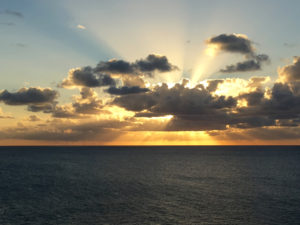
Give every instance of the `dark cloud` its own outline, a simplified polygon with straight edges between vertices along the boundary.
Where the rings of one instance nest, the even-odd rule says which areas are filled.
[[[227,97],[213,94],[216,89],[218,84],[222,83],[222,80],[210,80],[206,89],[203,85],[199,85],[194,88],[187,88],[184,83],[175,85],[174,87],[170,88],[165,84],[156,87],[152,90],[146,93],[141,93],[130,96],[124,96],[116,97],[112,103],[128,110],[136,112],[135,117],[160,117],[168,115],[173,115],[173,117],[164,129],[169,130],[222,130],[231,127],[242,129],[247,129],[256,127],[281,126],[298,126],[300,119],[300,83],[296,85],[279,83],[275,83],[267,97],[265,91],[261,86],[261,83],[265,82],[267,78],[254,77],[249,80],[249,86],[253,91],[243,93],[236,97],[229,96]],[[242,100],[247,102],[247,106],[238,106],[236,102]]]
[[[122,60],[113,60],[102,62],[99,63],[94,70],[97,72],[105,72],[111,74],[126,74],[137,75],[143,73],[148,74],[146,75],[151,75],[151,73],[156,71],[161,72],[168,72],[177,69],[177,67],[170,64],[166,56],[161,56],[153,54],[150,54],[144,59],[137,60],[136,62],[132,63]]]
[[[220,34],[222,35],[215,36],[207,40],[206,43],[210,45],[216,45],[218,51],[222,51],[234,53],[240,53],[246,56],[246,61],[236,63],[236,64],[226,66],[226,68],[220,70],[220,72],[227,73],[252,71],[261,70],[262,63],[270,62],[269,56],[265,54],[256,54],[255,48],[253,46],[253,41],[249,40],[247,36],[239,34]]]
[[[151,91],[147,88],[142,88],[138,86],[126,87],[128,86],[124,86],[119,88],[114,87],[110,87],[110,88],[106,90],[109,94],[116,95],[123,95],[134,94],[146,92]]]
[[[131,111],[137,111],[137,112],[145,110],[151,108],[154,104],[155,106],[156,102],[152,95],[144,93],[140,93],[142,94],[130,95],[124,95],[120,97],[115,98],[112,103],[113,104],[117,105]]]
[[[243,98],[247,101],[248,105],[244,107],[237,109],[237,113],[232,115],[233,116],[232,121],[234,122],[233,126],[240,128],[256,127],[273,126],[282,126],[290,124],[294,124],[294,126],[299,123],[300,113],[300,97],[297,93],[293,92],[292,88],[287,84],[275,83],[271,90],[271,95],[268,99],[264,96],[264,92],[262,90],[258,90],[248,93],[240,95],[239,98]]]
[[[197,87],[193,88],[189,88],[185,87],[185,84],[177,84],[173,87],[169,89],[167,85],[165,84],[156,87],[152,92],[129,96],[123,96],[115,98],[113,103],[125,108],[129,110],[136,111],[148,110],[152,112],[159,113],[163,113],[166,115],[171,115],[192,114],[203,113],[211,110],[224,108],[229,107],[235,107],[236,101],[232,97],[226,98],[223,96],[212,96],[210,92],[206,89]]]
[[[236,53],[249,54],[255,53],[254,52],[254,48],[251,41],[246,37],[248,36],[237,34],[220,34],[222,35],[215,36],[211,38],[206,41],[207,44],[214,44],[218,46],[220,50],[225,51]]]
[[[144,89],[144,82],[141,77],[144,75],[152,76],[154,72],[167,72],[178,69],[177,67],[170,64],[165,56],[150,54],[145,59],[141,59],[136,61],[132,63],[122,60],[117,60],[115,59],[107,61],[103,61],[99,63],[95,68],[89,66],[70,70],[68,76],[62,83],[57,86],[62,87],[94,87],[111,86],[115,86],[116,82],[111,76],[115,77],[119,77],[122,81],[124,86],[132,87],[133,86],[139,86]]]
[[[117,60],[113,59],[113,60],[99,62],[95,69],[96,72],[104,72],[116,74],[130,74],[134,73],[135,69],[135,66],[128,62],[123,60]]]
[[[56,102],[41,104],[36,104],[38,105],[33,104],[29,104],[27,108],[28,111],[35,112],[41,112],[41,111],[45,113],[49,113],[53,112],[56,106],[57,102],[55,101]]]
[[[212,92],[216,91],[219,85],[220,84],[224,82],[224,80],[210,80],[206,81],[208,82],[207,90],[210,92]]]
[[[267,62],[269,61],[269,57],[268,56],[264,54],[260,54],[260,55],[253,56],[253,59],[248,60],[241,62],[236,63],[238,64],[232,65],[227,65],[225,69],[221,69],[220,72],[226,73],[243,72],[261,70],[262,62]]]
[[[166,56],[162,56],[151,54],[149,55],[148,55],[146,59],[137,60],[135,64],[141,72],[152,72],[156,70],[160,72],[168,72],[176,69],[178,68],[174,66],[169,63],[167,58]]]
[[[176,84],[174,87],[170,88],[165,84],[156,87],[151,92],[132,95],[130,96],[127,95],[118,97],[114,99],[113,103],[128,110],[136,111],[136,117],[152,117],[169,115],[173,115],[174,117],[166,129],[173,130],[181,129],[182,130],[188,129],[195,130],[198,124],[198,129],[206,130],[204,124],[211,123],[209,127],[216,127],[223,129],[226,124],[223,119],[227,117],[226,112],[229,108],[234,108],[236,105],[236,99],[230,97],[226,98],[225,96],[213,96],[210,91],[206,89],[202,86],[198,86],[194,88],[185,87],[186,83],[184,82],[181,84]],[[221,118],[222,124],[217,125],[217,117]],[[184,124],[186,124],[186,128],[182,128]],[[183,122],[188,120],[192,122]],[[188,123],[191,126],[188,128]]]
[[[300,57],[296,56],[295,55],[293,63],[289,65],[287,65],[279,69],[278,74],[279,72],[279,78],[283,81],[287,82],[291,82],[300,81]]]
[[[76,86],[89,87],[99,87],[106,86],[115,85],[115,80],[108,75],[109,74],[95,73],[93,68],[89,67],[83,67],[83,68],[71,70],[69,73],[68,78],[64,80],[63,81],[60,86],[65,87],[72,87]]]
[[[263,99],[264,95],[264,92],[260,91],[261,90],[256,90],[256,91],[248,93],[242,94],[238,97],[246,100],[249,106],[259,105]]]
[[[233,65],[227,65],[225,69],[221,69],[220,72],[226,73],[241,72],[251,71],[260,70],[261,68],[261,66],[259,62],[254,60],[249,60],[242,62],[238,62],[237,64]]]
[[[145,118],[149,117],[147,118],[156,117],[162,117],[166,115],[163,113],[159,113],[145,112],[138,112],[140,113],[135,113],[135,117],[147,117]]]
[[[0,101],[1,101],[8,105],[24,105],[37,104],[35,105],[49,103],[54,101],[58,96],[58,92],[49,88],[36,88],[32,87],[30,88],[23,88],[19,90],[16,92],[12,93],[6,90],[2,91],[0,94]]]

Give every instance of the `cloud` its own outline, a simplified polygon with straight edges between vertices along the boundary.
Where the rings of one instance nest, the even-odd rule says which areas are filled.
[[[206,40],[206,43],[209,44],[215,45],[217,46],[219,50],[235,53],[249,54],[253,54],[255,50],[253,46],[252,41],[250,41],[246,35],[240,34],[220,34],[220,35],[209,38],[211,39]]]
[[[55,109],[57,103],[55,100],[54,102],[41,104],[29,104],[27,108],[28,111],[35,112],[41,112],[41,111],[45,113],[49,113],[53,112],[54,108]]]
[[[38,116],[34,115],[30,115],[27,119],[29,121],[34,122],[41,121],[41,120]]]
[[[77,27],[79,29],[85,30],[86,28],[86,27],[80,24],[78,24]]]
[[[135,64],[137,65],[138,69],[142,72],[152,72],[156,70],[157,70],[160,72],[168,72],[176,69],[178,68],[174,66],[169,63],[167,58],[166,56],[162,56],[151,54],[147,56],[146,59],[137,60]]]
[[[290,64],[278,69],[279,79],[284,82],[289,82],[300,81],[300,57],[296,56],[295,56],[292,64]]]
[[[99,87],[106,86],[115,85],[115,81],[110,75],[102,73],[98,73],[94,72],[93,68],[89,67],[82,67],[84,68],[76,69],[72,69],[70,70],[67,78],[63,80],[63,82],[58,86],[63,87]]]
[[[253,59],[248,60],[241,62],[236,63],[238,64],[232,65],[227,65],[225,69],[221,69],[220,72],[226,73],[243,72],[252,71],[261,70],[261,66],[263,62],[268,62],[270,57],[264,54],[260,54],[262,55],[257,55],[253,57]]]
[[[80,124],[69,122],[64,122],[61,120],[55,120],[50,122],[44,126],[25,126],[17,127],[6,129],[0,131],[0,139],[15,139],[32,140],[55,141],[75,142],[79,142],[89,140],[99,141],[106,142],[110,141],[118,137],[122,132],[117,129],[127,126],[128,122],[116,120],[104,121],[103,120],[99,121],[85,122]]]
[[[117,60],[115,59],[107,61],[100,62],[96,67],[95,70],[97,72],[105,72],[113,74],[129,74],[133,75],[146,74],[151,76],[153,72],[157,71],[160,72],[169,72],[177,69],[177,67],[169,63],[169,62],[166,56],[162,56],[153,54],[149,54],[145,59],[141,59],[136,61],[133,63],[128,62],[123,60]]]
[[[47,111],[43,110],[46,113],[51,113],[53,118],[59,118],[80,119],[84,119],[88,117],[87,114],[92,115],[90,114],[108,113],[108,111],[104,110],[103,109],[104,106],[102,100],[99,99],[96,92],[91,88],[83,87],[80,91],[80,96],[73,96],[73,100],[74,102],[70,104],[60,105],[55,105]]]
[[[165,127],[166,130],[222,130],[230,127],[242,129],[247,129],[257,127],[271,127],[298,126],[300,119],[300,83],[291,85],[289,84],[275,83],[267,95],[266,90],[262,88],[262,84],[269,79],[265,77],[253,77],[248,82],[249,89],[245,89],[245,92],[238,95],[237,97],[217,95],[215,93],[218,85],[225,81],[219,80],[212,80],[208,81],[209,85],[205,88],[202,84],[192,88],[186,87],[184,83],[178,84],[171,88],[164,84],[157,86],[152,90],[146,93],[140,93],[128,96],[129,95],[120,96],[115,98],[111,103],[128,110],[136,112],[135,117],[162,117],[168,115],[173,115],[173,117]],[[246,105],[237,105],[241,100],[246,102]]]
[[[221,51],[233,53],[239,53],[245,56],[246,60],[238,63],[226,66],[225,68],[220,70],[220,72],[225,73],[243,72],[260,70],[263,63],[270,62],[269,56],[265,54],[257,54],[252,42],[246,35],[240,34],[220,34],[222,35],[215,36],[205,41],[209,46],[213,46],[217,51]]]
[[[20,18],[23,18],[25,16],[20,12],[12,10],[7,10],[9,9],[6,10],[2,12],[0,12],[1,14],[5,14]]]
[[[0,25],[9,26],[13,26],[16,24],[12,22],[0,22]]]
[[[10,115],[4,114],[1,108],[0,109],[0,119],[11,119],[15,118]]]
[[[16,43],[15,46],[18,47],[22,48],[27,47],[27,45],[23,43]]]
[[[115,98],[112,103],[128,110],[139,112],[135,115],[139,117],[144,115],[147,117],[152,117],[168,115],[173,115],[174,117],[169,125],[167,129],[177,130],[183,130],[187,129],[195,130],[197,126],[199,130],[206,130],[210,127],[218,128],[222,129],[226,126],[224,118],[227,117],[226,112],[229,108],[234,108],[236,105],[236,99],[230,97],[226,98],[225,96],[213,96],[210,91],[200,85],[194,88],[185,87],[186,83],[176,84],[174,87],[170,88],[165,84],[156,87],[150,92],[131,95],[126,95]],[[219,125],[215,124],[219,122],[218,117],[222,119],[222,124]],[[205,128],[205,124],[207,124],[210,123],[209,127]],[[185,123],[185,128],[182,127]]]
[[[67,78],[63,80],[61,84],[57,85],[60,87],[72,88],[77,87],[92,87],[115,86],[116,82],[111,76],[119,76],[123,82],[124,86],[132,87],[133,86],[140,86],[142,89],[145,85],[141,76],[147,75],[148,76],[152,76],[154,72],[167,72],[178,69],[177,67],[170,64],[165,56],[150,54],[144,59],[136,60],[136,62],[132,63],[122,60],[117,60],[115,59],[107,61],[103,61],[97,64],[95,68],[88,66],[80,68],[72,69],[70,70]]]
[[[56,91],[49,88],[39,88],[31,87],[29,88],[24,88],[20,89],[16,92],[12,93],[6,90],[3,90],[0,94],[0,101],[1,101],[8,105],[28,105],[32,104],[36,105],[49,103],[54,101],[58,96],[58,94]]]
[[[116,95],[123,95],[134,94],[146,92],[151,91],[147,88],[141,88],[138,86],[126,87],[128,86],[124,86],[119,88],[114,87],[110,87],[110,88],[106,90],[109,94]]]
[[[75,113],[84,114],[99,114],[97,113],[103,112],[103,104],[102,100],[98,99],[97,93],[90,88],[85,88],[87,87],[83,88],[82,88],[80,92],[80,97],[75,98],[75,102],[73,103],[72,104],[73,110],[74,108]]]
[[[225,81],[223,80],[219,80],[215,79],[217,80],[210,80],[206,81],[208,82],[208,85],[207,90],[210,92],[215,92],[217,89],[220,83],[221,84]]]

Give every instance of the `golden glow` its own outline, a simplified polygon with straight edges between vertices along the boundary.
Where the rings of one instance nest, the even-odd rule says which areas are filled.
[[[202,53],[194,69],[191,79],[191,84],[194,85],[195,85],[201,80],[208,77],[210,75],[208,74],[204,74],[208,72],[208,70],[213,62],[213,59],[216,53],[217,49],[216,45],[209,45]]]
[[[202,131],[196,131],[198,132],[190,131],[164,132],[155,132],[145,131],[143,132],[140,131],[136,132],[129,132],[119,137],[115,140],[106,144],[111,145],[166,145],[213,145],[217,144],[208,134]],[[139,137],[138,139],[135,137]]]
[[[218,45],[214,44],[210,44],[210,46],[209,44],[205,51],[206,55],[211,56],[209,57],[214,57],[217,53],[219,48]]]

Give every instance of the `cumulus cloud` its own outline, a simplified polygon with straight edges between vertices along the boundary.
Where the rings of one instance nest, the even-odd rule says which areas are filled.
[[[80,92],[80,97],[75,98],[75,102],[71,104],[74,109],[75,113],[84,114],[96,114],[102,112],[103,104],[102,100],[98,99],[97,93],[93,90],[90,88],[85,88],[82,88]]]
[[[220,70],[220,72],[226,73],[243,72],[261,70],[262,64],[270,61],[269,56],[265,54],[257,54],[252,42],[246,35],[240,34],[220,34],[222,35],[215,36],[207,40],[206,39],[206,43],[215,47],[216,51],[223,51],[233,53],[239,53],[245,56],[246,60],[238,63],[226,66],[225,68]]]
[[[296,56],[295,56],[292,64],[287,65],[283,67],[278,69],[279,78],[281,81],[288,82],[300,81],[300,57]]]
[[[124,86],[119,88],[114,87],[110,87],[110,88],[106,90],[109,94],[116,95],[122,95],[135,94],[140,93],[147,92],[150,90],[147,88],[142,88],[138,86],[126,87],[128,86]]]
[[[158,71],[159,72],[169,72],[177,69],[177,67],[169,63],[169,62],[166,56],[162,56],[153,54],[149,54],[145,59],[141,59],[136,61],[132,63],[122,60],[118,60],[114,59],[109,61],[101,62],[96,66],[95,71],[100,72],[105,72],[115,74],[132,74],[136,75],[139,74],[144,73],[148,75],[152,75],[152,72]]]
[[[174,117],[171,122],[173,124],[168,126],[168,129],[177,130],[180,126],[182,130],[185,123],[186,125],[186,129],[194,130],[197,126],[195,121],[198,121],[198,130],[204,130],[204,124],[212,123],[214,121],[217,122],[217,117],[224,119],[227,109],[232,108],[236,106],[236,99],[230,97],[226,98],[225,96],[213,96],[209,90],[200,85],[194,88],[185,87],[186,83],[176,84],[174,87],[170,88],[165,84],[156,87],[151,91],[147,93],[142,93],[129,96],[130,95],[121,96],[114,99],[113,103],[128,110],[139,112],[135,115],[139,117],[143,115],[147,117],[151,117],[167,115],[173,115]],[[219,127],[225,128],[224,121]],[[184,121],[194,121],[194,126],[192,122],[181,122]],[[216,127],[213,123],[210,127]],[[192,127],[187,128],[188,124],[192,126]],[[201,126],[199,121],[203,121]]]
[[[77,87],[96,87],[111,86],[115,86],[117,82],[114,78],[120,78],[124,86],[132,87],[133,86],[138,86],[142,88],[145,86],[144,81],[142,78],[144,76],[152,76],[156,72],[169,72],[177,69],[177,67],[169,63],[167,57],[158,55],[150,54],[144,59],[137,60],[132,63],[122,60],[118,60],[114,59],[107,61],[103,61],[99,62],[95,68],[88,66],[80,68],[70,70],[67,78],[63,80],[61,84],[57,85],[60,87],[72,88]]]
[[[140,93],[129,96],[127,95],[116,97],[112,103],[128,110],[136,112],[135,117],[158,117],[169,115],[173,115],[173,117],[164,129],[169,130],[222,130],[231,127],[242,129],[247,129],[257,127],[264,127],[273,126],[277,127],[290,126],[298,126],[300,119],[300,85],[296,86],[292,86],[288,84],[275,83],[270,92],[270,96],[266,96],[266,89],[262,89],[262,84],[269,79],[265,77],[253,77],[248,82],[249,88],[249,92],[241,93],[237,97],[217,95],[213,92],[217,89],[217,84],[222,84],[223,80],[209,80],[209,84],[206,88],[202,85],[198,85],[193,88],[186,87],[185,84],[177,84],[171,88],[164,84],[157,86],[152,90],[146,93]],[[236,104],[241,100],[245,101],[247,105],[240,105]]]
[[[99,99],[97,93],[91,88],[83,87],[80,91],[80,96],[73,96],[73,102],[70,104],[60,105],[56,105],[47,111],[43,111],[46,112],[51,113],[52,117],[57,118],[82,119],[84,119],[88,117],[88,115],[95,114],[104,113],[108,113],[108,111],[103,110],[104,105],[103,104],[102,100]]]
[[[74,69],[70,70],[67,78],[63,80],[63,81],[60,86],[63,87],[100,87],[104,86],[115,85],[115,80],[108,75],[109,74],[99,73],[95,73],[93,68],[89,67],[82,67],[84,68]]]
[[[220,34],[220,35],[209,38],[211,39],[206,40],[206,43],[209,44],[215,45],[217,46],[219,50],[236,53],[249,54],[253,54],[255,50],[253,46],[252,40],[251,42],[246,35],[240,34]]]
[[[49,88],[39,88],[31,87],[29,88],[22,88],[16,92],[10,92],[6,90],[3,90],[0,94],[0,101],[1,101],[8,105],[31,105],[29,104],[37,105],[41,105],[53,102],[58,96],[58,92]]]
[[[263,54],[255,56],[253,59],[252,59],[241,62],[239,62],[233,65],[227,65],[225,69],[221,69],[220,72],[226,73],[243,72],[261,70],[262,62],[267,62],[269,61],[269,57],[267,55]]]

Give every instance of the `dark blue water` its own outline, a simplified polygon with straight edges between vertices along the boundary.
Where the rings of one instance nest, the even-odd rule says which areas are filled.
[[[264,224],[273,225],[300,225],[300,147],[294,147],[111,147],[0,147],[0,225],[17,224],[124,224],[202,224],[223,225],[227,224],[256,225]]]

